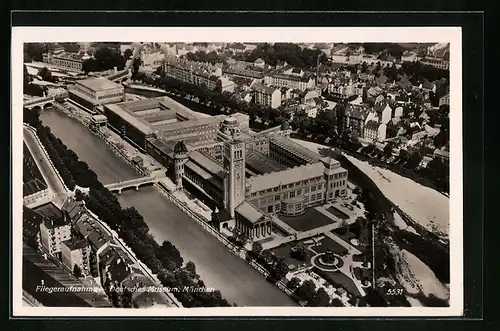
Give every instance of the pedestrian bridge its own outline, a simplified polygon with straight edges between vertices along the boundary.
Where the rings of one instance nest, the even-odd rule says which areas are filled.
[[[119,182],[111,184],[105,185],[106,188],[112,192],[115,192],[119,194],[124,190],[134,188],[137,192],[141,186],[152,185],[156,183],[158,179],[153,177],[147,176],[149,177],[143,177],[126,181]]]
[[[31,110],[36,108],[37,109],[45,109],[53,106],[54,104],[54,100],[55,100],[53,96],[49,96],[51,97],[42,97],[29,100],[25,101],[24,103],[24,107]]]

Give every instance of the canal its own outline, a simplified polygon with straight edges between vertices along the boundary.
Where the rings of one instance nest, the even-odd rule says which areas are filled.
[[[296,306],[295,302],[275,286],[266,281],[263,277],[243,260],[232,254],[227,248],[174,205],[153,187],[145,187],[138,191],[125,191],[119,196],[120,203],[124,206],[134,206],[143,216],[150,229],[151,233],[160,244],[166,239],[178,247],[185,261],[193,261],[197,267],[197,271],[207,286],[220,290],[223,296],[230,302],[242,306]],[[44,110],[40,117],[44,125],[49,126],[52,132],[77,154],[81,160],[87,163],[103,183],[108,183],[130,179],[138,176],[136,172],[110,150],[108,146],[99,138],[93,135],[87,128],[77,121],[56,110]]]

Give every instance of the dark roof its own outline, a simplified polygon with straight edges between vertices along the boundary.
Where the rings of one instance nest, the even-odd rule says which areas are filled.
[[[228,210],[226,209],[221,209],[223,210],[219,210],[216,214],[214,211],[215,217],[216,219],[221,222],[227,221],[231,219],[231,216]]]
[[[254,150],[248,150],[246,157],[246,164],[250,169],[255,171],[260,174],[264,174],[274,172],[285,170],[288,168],[273,159],[272,159],[264,154]]]
[[[299,68],[294,68],[292,71],[292,73],[300,73],[301,71],[301,69]]]
[[[44,220],[44,217],[38,213],[31,209],[25,206],[23,206],[23,235],[30,237],[34,237],[38,234],[40,225]]]
[[[261,92],[265,94],[272,94],[277,90],[275,89],[270,87],[257,83],[255,85],[254,83],[253,89],[257,91]]]
[[[60,210],[51,202],[40,206],[33,210],[41,215],[45,218],[44,224],[48,228],[54,228],[62,226],[69,224],[69,220],[66,220],[64,213]]]
[[[43,190],[47,189],[47,185],[43,182],[37,178],[36,179],[26,182],[23,185],[23,197],[25,197],[33,194]]]
[[[113,256],[107,264],[108,267],[109,265],[108,272],[109,272],[111,276],[110,278],[114,281],[118,281],[116,282],[120,283],[127,278],[130,274],[129,268],[127,264],[118,254],[114,254]]]
[[[72,238],[74,239],[67,240],[63,242],[71,251],[84,248],[89,246],[87,240],[83,239],[76,239]]]
[[[183,141],[179,141],[175,144],[174,149],[174,153],[187,153],[188,151],[188,150],[184,142]]]
[[[365,125],[365,129],[378,130],[379,124],[378,122],[371,120]]]

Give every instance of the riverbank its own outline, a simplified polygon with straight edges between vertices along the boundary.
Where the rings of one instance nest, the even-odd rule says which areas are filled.
[[[177,215],[177,220],[174,220],[172,210],[166,209],[160,201],[153,195],[144,201],[137,199],[147,192],[147,188],[141,188],[141,192],[125,192],[117,198],[121,201],[128,194],[135,197],[132,206],[136,206],[141,213],[145,215],[146,222],[152,230],[156,228],[156,237],[175,241],[183,254],[198,263],[199,269],[204,271],[202,276],[209,286],[213,279],[218,284],[222,284],[230,290],[231,298],[235,298],[234,302],[255,306],[287,306],[296,304],[288,295],[264,279],[261,272],[252,265],[248,265],[244,258],[244,252],[240,252],[238,256],[226,247],[227,241],[223,242],[212,234],[208,233],[207,229],[215,231],[206,222],[207,217],[203,217],[193,210],[192,201],[181,201],[171,194],[172,199],[166,198],[156,187],[154,191],[163,199],[171,204],[176,200],[175,209],[180,210],[182,215]],[[106,173],[113,170],[113,164],[109,163],[106,156],[114,151],[106,143],[107,155],[96,155],[89,150],[82,151],[81,157],[82,161],[88,162],[90,167],[98,170],[98,176],[101,177],[102,166],[110,169],[103,169]],[[80,143],[83,134],[88,134],[90,130],[87,126],[81,129],[73,128],[74,132],[73,137],[67,137],[69,144],[81,149]],[[205,248],[194,249],[198,243],[205,243]],[[207,247],[212,247],[213,252],[206,251]],[[61,112],[59,116],[67,117],[66,113]],[[189,239],[194,233],[198,233],[195,238]],[[100,149],[100,145],[95,142],[95,147]],[[81,127],[82,123],[73,117]],[[189,208],[185,207],[185,203],[190,204]],[[158,201],[151,206],[152,201]],[[128,144],[122,140],[122,144]],[[93,132],[92,136],[97,137]],[[238,262],[233,260],[237,258]],[[166,219],[166,215],[170,216]]]

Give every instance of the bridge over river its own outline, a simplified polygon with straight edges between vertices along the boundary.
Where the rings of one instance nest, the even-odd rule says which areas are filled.
[[[92,134],[90,130],[80,123],[53,109],[42,111],[40,117],[44,125],[48,125],[53,133],[78,155],[80,159],[88,164],[89,168],[93,170],[104,185],[119,184],[110,188],[117,191],[127,186],[140,187],[139,191],[131,190],[124,190],[118,199],[122,207],[134,207],[139,211],[150,228],[150,232],[160,244],[165,240],[169,241],[179,249],[185,262],[194,261],[198,273],[207,286],[220,290],[222,295],[230,302],[234,302],[241,306],[297,306],[295,302],[278,288],[269,282],[246,262],[229,251],[221,242],[206,231],[153,187],[147,187],[151,180],[144,177],[138,178],[137,172],[112,152],[110,148],[103,140]]]
[[[152,185],[156,183],[156,182],[160,179],[148,176],[147,177],[143,177],[119,182],[105,185],[105,187],[109,189],[111,192],[115,192],[119,194],[121,194],[123,189],[124,190],[129,189],[134,187],[137,192],[141,186]]]

